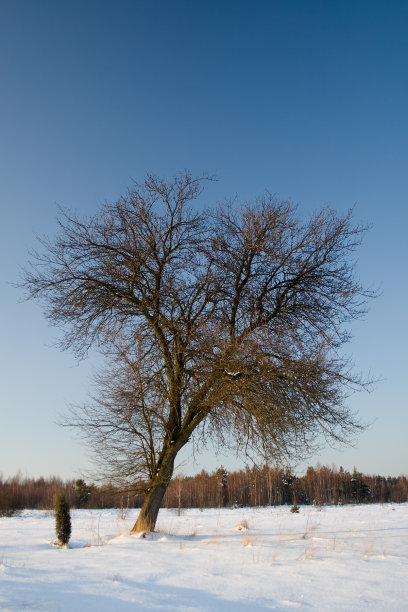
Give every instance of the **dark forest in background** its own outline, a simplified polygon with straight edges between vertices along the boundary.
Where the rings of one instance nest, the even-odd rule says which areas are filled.
[[[296,503],[300,505],[313,504],[317,506],[329,504],[384,503],[389,502],[400,503],[408,500],[408,477],[402,475],[397,477],[374,475],[364,475],[355,469],[352,473],[344,470],[319,465],[315,468],[309,467],[303,476],[295,476],[290,470],[276,467],[253,468],[229,473],[222,467],[211,473],[204,471],[192,477],[178,476],[173,479],[166,493],[163,506],[169,508],[201,508],[278,505]],[[8,479],[0,478],[0,515],[11,515],[20,509],[52,509],[57,495],[64,492],[72,508],[130,508],[141,507],[143,496],[120,490],[111,485],[99,486],[87,483],[83,479],[64,481],[56,477],[35,479],[24,477],[20,474]]]

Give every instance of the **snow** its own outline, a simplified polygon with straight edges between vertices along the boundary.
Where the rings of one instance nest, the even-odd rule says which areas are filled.
[[[334,507],[301,507],[299,514],[291,514],[289,507],[194,510],[174,511],[161,509],[156,532],[145,537],[129,535],[138,511],[128,511],[123,519],[119,510],[72,510],[72,534],[69,548],[60,548],[52,544],[55,537],[55,521],[52,512],[27,510],[19,516],[0,519],[0,610],[95,611],[229,611],[268,610],[287,611],[292,609],[358,611],[408,610],[408,503],[398,505],[369,505]]]

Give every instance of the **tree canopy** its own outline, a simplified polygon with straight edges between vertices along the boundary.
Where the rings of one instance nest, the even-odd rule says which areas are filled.
[[[133,187],[127,194],[86,221],[62,210],[59,220],[59,233],[55,238],[41,240],[42,248],[35,252],[24,282],[30,297],[42,299],[49,321],[64,328],[63,348],[71,347],[83,355],[93,343],[108,355],[109,370],[98,377],[98,390],[92,401],[75,412],[72,422],[83,429],[107,473],[145,491],[146,498],[134,530],[153,529],[161,501],[171,478],[177,453],[195,434],[265,460],[307,454],[321,434],[332,440],[347,441],[361,426],[344,402],[349,392],[364,385],[340,350],[349,337],[346,324],[365,313],[367,299],[374,295],[362,287],[355,274],[353,257],[365,228],[353,222],[351,211],[341,217],[326,207],[304,221],[290,202],[280,202],[268,193],[242,206],[234,201],[205,210],[192,207],[202,191],[203,179],[183,173],[168,181],[148,174],[144,183]]]

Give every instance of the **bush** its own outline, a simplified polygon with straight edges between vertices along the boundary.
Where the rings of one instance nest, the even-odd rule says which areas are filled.
[[[71,532],[71,523],[70,510],[68,502],[67,502],[64,494],[60,494],[56,499],[55,508],[56,530],[57,537],[59,542],[61,546],[67,545],[70,538]]]

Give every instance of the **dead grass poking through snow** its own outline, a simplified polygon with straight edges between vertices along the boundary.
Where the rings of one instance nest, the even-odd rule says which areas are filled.
[[[371,535],[369,538],[365,540],[363,547],[362,556],[363,558],[367,558],[375,556],[377,556],[381,558],[385,558],[386,555],[383,549],[379,552],[375,551],[375,546],[374,539]]]
[[[236,530],[245,532],[249,530],[249,526],[247,520],[243,519],[236,527]]]
[[[257,541],[257,538],[246,534],[246,535],[243,536],[241,542],[244,547],[251,547],[255,545]]]

